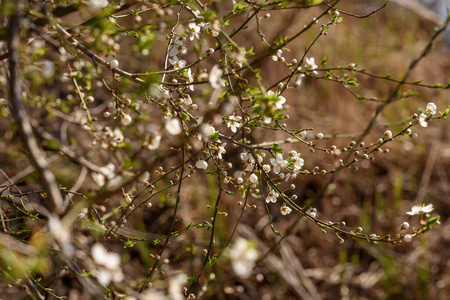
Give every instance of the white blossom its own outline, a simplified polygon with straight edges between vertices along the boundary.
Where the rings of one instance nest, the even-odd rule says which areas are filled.
[[[116,253],[107,252],[102,244],[96,243],[92,248],[92,257],[94,261],[98,267],[97,274],[99,283],[103,285],[108,285],[111,281],[116,282],[120,282],[124,280],[124,276],[120,267],[120,255]]]
[[[177,56],[178,54],[183,55],[187,53],[187,47],[184,46],[183,40],[182,40],[178,37],[174,40],[173,46],[169,52],[169,56]]]
[[[405,230],[409,228],[410,226],[408,222],[403,222],[401,226],[401,230]]]
[[[422,112],[419,116],[419,122],[422,127],[427,127],[428,125],[428,123],[426,121],[427,115],[423,113]]]
[[[278,95],[272,91],[268,91],[267,94],[270,96],[274,95],[278,97],[278,102],[277,100],[275,104],[277,108],[278,109],[280,110],[283,109],[283,105],[286,101],[286,98],[280,95]]]
[[[249,178],[250,183],[252,184],[256,184],[258,182],[258,178],[257,175],[253,174],[251,174]]]
[[[228,117],[227,125],[231,130],[231,131],[235,133],[237,130],[237,128],[241,127],[240,121],[243,119],[239,116],[231,115],[233,116]]]
[[[195,165],[196,165],[197,168],[202,169],[206,169],[208,166],[207,162],[204,160],[198,160]]]
[[[147,146],[148,149],[151,150],[155,150],[159,148],[161,139],[161,135],[159,133],[152,138],[150,143]]]
[[[177,118],[173,118],[169,120],[168,120],[165,125],[165,128],[168,133],[172,135],[177,135],[181,133],[182,132],[182,128],[180,122]]]
[[[315,58],[313,57],[309,57],[311,58],[307,58],[305,59],[306,63],[306,66],[307,70],[314,71],[313,73],[318,73],[315,71],[318,67],[315,63]]]
[[[122,125],[126,126],[130,124],[132,121],[132,120],[131,116],[127,114],[123,114],[121,120]]]
[[[300,157],[301,155],[301,153],[297,153],[295,150],[291,150],[293,151],[290,151],[291,162],[296,168],[301,169],[304,165],[304,159]]]
[[[109,180],[113,178],[115,174],[115,165],[111,163],[110,163],[103,167],[101,169],[102,173],[92,173],[92,177],[95,183],[97,183],[97,185],[102,186],[105,184],[106,180]]]
[[[428,213],[434,210],[434,208],[433,204],[423,205],[425,204],[421,204],[419,205],[415,205],[412,207],[410,212],[407,212],[408,215],[421,215],[424,213]]]
[[[281,207],[280,211],[282,215],[287,215],[291,213],[292,211],[292,209],[285,204]]]
[[[120,65],[119,64],[118,60],[114,59],[110,61],[110,67],[112,68],[116,68]]]
[[[187,71],[187,76],[186,81],[187,83],[191,83],[194,82],[194,78],[190,67]],[[194,91],[194,85],[189,85],[188,88],[192,91]]]
[[[227,145],[226,143],[222,143],[219,147],[218,151],[218,155],[217,155],[219,159],[222,159],[222,154],[225,154],[226,152],[225,146]]]
[[[175,55],[172,59],[170,58],[169,57],[169,62],[171,63],[175,70],[181,69],[181,68],[185,67],[186,63],[186,61],[185,60],[181,60],[177,57]]]
[[[96,11],[104,8],[108,6],[109,2],[110,1],[104,0],[88,0],[86,4],[87,4],[88,7],[94,11]]]
[[[437,106],[432,102],[431,102],[427,104],[426,108],[426,112],[430,114],[436,114],[437,108]]]
[[[412,235],[411,234],[407,234],[405,235],[403,240],[408,243],[412,241]]]
[[[272,203],[276,203],[277,199],[278,196],[279,198],[279,194],[272,189],[268,192],[268,194],[265,200],[266,200],[267,203],[274,202]]]
[[[200,138],[204,137],[206,139],[210,139],[208,138],[216,132],[216,131],[214,127],[208,124],[202,124],[200,127],[199,134],[200,132]]]
[[[239,237],[234,244],[230,250],[230,258],[233,271],[241,278],[248,278],[252,273],[253,269],[255,265],[255,261],[257,260],[259,255],[257,250],[255,249],[255,245],[247,240],[243,238]]]
[[[298,75],[295,81],[294,86],[297,87],[301,85],[302,83],[302,81],[305,76],[306,75],[302,73]]]
[[[121,130],[119,129],[121,128],[115,128],[113,131],[113,137],[114,141],[118,143],[123,142],[124,138],[124,136]]]
[[[283,158],[282,154],[278,153],[276,156],[276,158],[270,158],[270,161],[274,167],[273,166],[273,170],[275,174],[279,174],[280,172],[280,168],[282,167],[286,167],[288,166],[288,162],[285,160]]]
[[[189,25],[189,29],[190,33],[189,38],[192,42],[194,39],[195,38],[199,39],[200,38],[199,36],[200,30],[201,28],[194,22],[190,22]]]
[[[185,273],[180,273],[176,275],[171,277],[168,281],[168,297],[165,299],[178,300],[182,300],[186,299],[183,292],[183,288],[184,286],[187,282],[188,277]]]
[[[210,84],[213,89],[218,89],[223,87],[225,85],[224,84],[222,80],[223,71],[224,70],[220,69],[219,65],[214,65],[211,70],[208,76],[208,79]]]
[[[83,219],[87,219],[88,209],[89,208],[82,208],[79,214],[78,213],[78,218]]]

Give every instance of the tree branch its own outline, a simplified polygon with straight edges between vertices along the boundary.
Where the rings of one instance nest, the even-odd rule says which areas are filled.
[[[63,200],[61,195],[54,175],[50,170],[47,162],[45,153],[39,148],[35,137],[33,133],[31,123],[23,104],[22,97],[22,91],[20,83],[20,72],[18,48],[19,46],[19,31],[20,15],[17,11],[10,19],[8,42],[9,61],[10,79],[9,83],[10,93],[10,100],[12,107],[12,113],[19,129],[23,145],[29,153],[29,159],[36,169],[38,173],[41,183],[48,196],[47,201],[43,204],[49,211],[59,214],[63,213]]]

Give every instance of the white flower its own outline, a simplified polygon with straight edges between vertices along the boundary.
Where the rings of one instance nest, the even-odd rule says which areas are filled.
[[[412,241],[412,235],[411,234],[407,234],[405,235],[403,240],[408,243]]]
[[[78,218],[83,219],[87,219],[88,209],[89,208],[82,208],[80,213],[78,214]]]
[[[297,87],[301,85],[302,83],[302,81],[305,76],[306,75],[302,73],[301,75],[300,73],[295,81],[294,86]]]
[[[224,86],[224,84],[222,80],[223,71],[218,65],[214,65],[211,70],[209,74],[208,79],[210,84],[213,89],[218,89]]]
[[[181,68],[185,67],[186,63],[186,61],[184,60],[180,60],[178,57],[174,56],[173,59],[170,59],[169,57],[169,62],[171,63],[175,70],[181,69]]]
[[[186,299],[183,292],[183,286],[187,283],[187,279],[188,279],[187,275],[183,273],[180,273],[176,275],[171,277],[168,281],[168,298],[164,297],[165,299],[178,300],[182,300]],[[162,299],[164,298],[159,298]]]
[[[201,28],[194,22],[190,22],[189,25],[189,29],[190,33],[189,37],[191,41],[195,38],[199,39],[200,38],[199,36],[200,30]]]
[[[252,273],[254,265],[255,267],[255,262],[258,258],[259,254],[255,247],[254,243],[239,237],[236,241],[233,246],[230,250],[230,258],[232,266],[233,271],[241,278],[248,278]]]
[[[412,207],[410,212],[407,212],[407,214],[412,216],[413,215],[417,215],[417,214],[421,215],[424,213],[428,213],[434,210],[434,208],[432,204],[429,204],[425,206],[424,204],[419,204],[421,205],[415,205]]]
[[[194,82],[194,78],[190,67],[187,71],[187,76],[186,81],[187,83],[191,83]],[[192,91],[194,91],[194,85],[189,85],[188,88]]]
[[[293,151],[290,151],[291,162],[295,165],[293,166],[299,169],[304,166],[304,159],[301,158],[301,153],[297,153],[295,150],[291,150]]]
[[[127,114],[123,114],[121,120],[122,125],[126,126],[130,124],[132,121],[132,120],[131,116]]]
[[[106,166],[101,168],[102,173],[92,173],[92,177],[95,183],[97,183],[97,185],[102,186],[105,184],[107,178],[109,180],[113,178],[115,174],[115,165],[111,163],[110,163],[106,165]]]
[[[401,226],[401,230],[405,230],[409,228],[410,226],[408,222],[403,222]]]
[[[208,124],[202,124],[200,127],[199,131],[200,135],[200,138],[204,137],[206,139],[210,139],[208,138],[216,132],[216,131],[214,127]]]
[[[117,68],[119,64],[118,60],[114,59],[110,61],[110,67],[113,68]]]
[[[294,168],[286,175],[285,180],[285,181],[289,181],[288,180],[296,178],[299,173],[300,173],[301,167],[297,166],[299,165],[294,165]],[[302,161],[304,160],[302,159],[301,159]]]
[[[218,151],[218,155],[217,155],[219,159],[222,159],[222,154],[225,154],[226,153],[225,146],[227,145],[226,143],[222,143],[219,147]]]
[[[171,118],[173,119],[168,120],[165,125],[165,128],[168,133],[172,135],[177,135],[181,133],[182,132],[182,128],[179,120],[175,118]]]
[[[284,204],[281,208],[280,210],[282,215],[287,215],[291,213],[292,211],[292,209]]]
[[[392,139],[393,135],[391,131],[389,130],[388,130],[384,132],[384,136],[388,139]]]
[[[259,154],[256,154],[256,158],[257,158],[259,164],[260,162],[260,165],[263,161],[263,156]]]
[[[437,108],[437,106],[432,102],[431,102],[427,104],[426,108],[426,112],[430,114],[436,114]]]
[[[266,200],[267,203],[274,202],[272,203],[276,203],[277,199],[277,197],[280,195],[272,189],[268,192],[268,195],[265,200]]]
[[[193,13],[196,17],[200,19],[204,19],[203,15],[202,17],[201,15],[201,11],[197,10],[196,10],[194,11],[193,12]]]
[[[114,141],[118,143],[123,142],[124,138],[124,136],[122,132],[119,128],[115,128],[113,132],[113,137]]]
[[[89,8],[95,11],[107,7],[109,3],[107,0],[88,0],[87,3],[86,3]]]
[[[306,63],[306,67],[307,69],[312,71],[318,68],[319,67],[315,64],[315,60],[314,57],[310,57],[305,59]]]
[[[270,161],[274,167],[273,170],[275,174],[279,174],[280,172],[280,168],[282,167],[286,167],[288,166],[288,162],[285,160],[283,158],[282,154],[278,153],[276,156],[276,158],[270,158]]]
[[[195,165],[196,165],[197,168],[202,169],[206,169],[208,166],[207,162],[204,160],[198,160]]]
[[[243,160],[243,162],[245,162],[249,161],[250,163],[254,163],[254,159],[251,153],[244,152],[240,154],[240,155],[241,160]]]
[[[428,125],[428,123],[426,121],[427,115],[423,113],[422,112],[419,116],[419,122],[422,127],[427,127]]]
[[[176,40],[175,40],[173,45],[170,51],[169,52],[169,56],[176,56],[179,54],[183,55],[187,53],[187,47],[185,47],[182,40],[181,40],[178,36]]]
[[[120,255],[116,253],[107,252],[103,245],[96,243],[92,248],[92,257],[94,261],[98,266],[97,274],[99,283],[103,285],[108,285],[111,281],[116,282],[120,282],[125,278],[120,267]]]
[[[272,120],[272,118],[270,117],[264,116],[263,122],[266,124],[270,124]]]
[[[241,127],[240,121],[243,119],[239,116],[231,115],[233,116],[228,117],[228,120],[227,125],[231,130],[231,131],[235,133],[237,130],[237,128]]]
[[[280,58],[282,57],[283,50],[282,49],[278,49],[276,53],[276,56]]]
[[[283,105],[286,101],[286,98],[280,95],[275,94],[273,91],[268,91],[268,93],[266,93],[270,96],[275,95],[278,97],[278,101],[275,104],[278,110],[279,108],[279,110],[283,109]]]
[[[69,256],[74,254],[74,249],[71,243],[71,231],[68,222],[61,222],[61,219],[55,214],[50,214],[48,221],[48,226],[49,232],[58,243],[61,247],[64,254]]]
[[[319,133],[316,135],[316,139],[323,139],[324,137],[323,133]]]
[[[266,164],[263,165],[263,169],[266,173],[270,172],[271,168],[270,165]]]
[[[253,174],[251,174],[249,178],[250,183],[252,184],[256,184],[258,182],[258,178],[257,175]]]
[[[303,131],[300,132],[300,137],[304,139],[306,137],[307,133],[304,129]]]
[[[161,135],[160,134],[156,134],[151,141],[147,146],[148,149],[151,150],[155,150],[159,148],[161,139]]]

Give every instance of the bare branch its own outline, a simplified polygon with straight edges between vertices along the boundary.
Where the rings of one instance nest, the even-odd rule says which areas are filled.
[[[63,212],[63,200],[61,195],[54,175],[49,168],[45,153],[39,148],[35,137],[33,133],[31,123],[23,104],[22,97],[22,90],[20,84],[20,71],[18,50],[19,44],[19,30],[20,16],[17,11],[10,19],[8,43],[10,78],[10,100],[13,108],[12,113],[17,124],[21,135],[23,145],[29,153],[29,158],[38,172],[41,183],[46,191],[48,196],[48,200],[44,205],[48,208],[50,212],[54,212],[60,214]]]

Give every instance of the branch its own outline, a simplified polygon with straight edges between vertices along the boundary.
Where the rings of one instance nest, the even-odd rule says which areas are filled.
[[[41,183],[46,191],[48,196],[48,201],[44,204],[50,212],[54,212],[60,214],[63,212],[63,200],[58,188],[58,184],[54,175],[49,168],[45,153],[39,148],[35,137],[33,133],[31,123],[23,104],[22,97],[22,91],[20,83],[20,71],[18,50],[19,44],[19,30],[20,16],[18,11],[10,19],[8,43],[10,78],[10,99],[12,107],[12,113],[19,129],[23,145],[29,153],[29,159],[36,169],[38,173]]]

